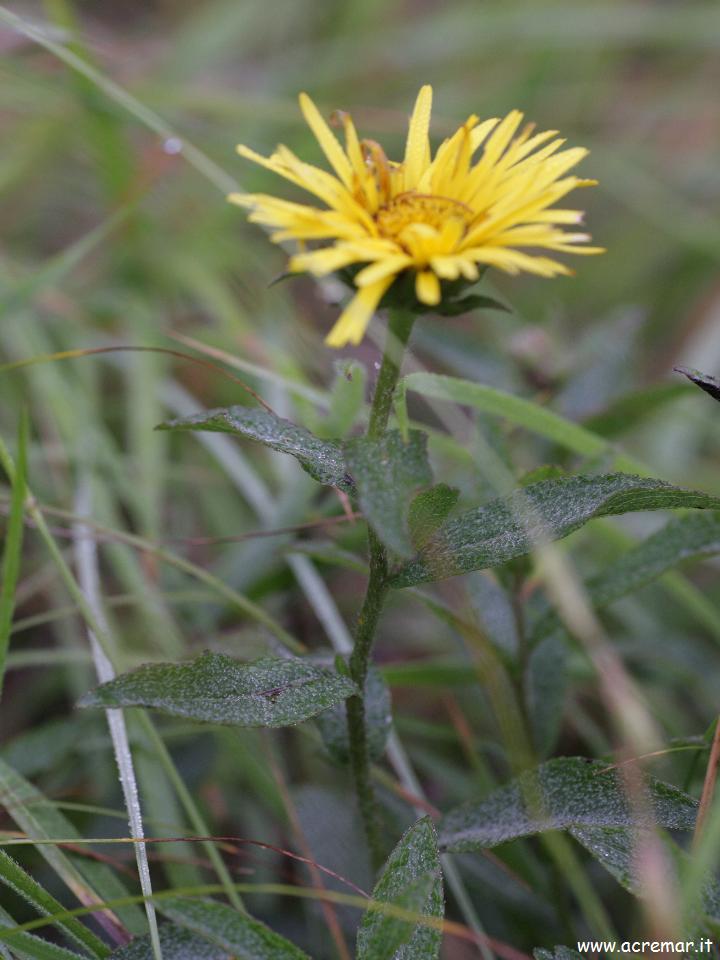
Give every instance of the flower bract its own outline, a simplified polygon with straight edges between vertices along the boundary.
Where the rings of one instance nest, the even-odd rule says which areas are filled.
[[[403,160],[392,161],[375,140],[360,140],[350,115],[341,112],[337,117],[344,130],[344,147],[307,94],[300,94],[300,107],[333,172],[305,163],[282,144],[268,159],[241,144],[239,154],[271,170],[314,196],[321,205],[296,202],[265,194],[230,194],[230,201],[250,209],[249,220],[271,228],[273,242],[299,241],[300,250],[290,259],[290,272],[308,272],[317,276],[350,269],[356,291],[325,341],[335,348],[360,341],[375,310],[398,277],[412,276],[415,296],[422,305],[441,308],[444,292],[477,281],[483,267],[496,267],[512,275],[524,271],[547,277],[573,272],[549,253],[601,253],[603,249],[585,245],[590,235],[577,231],[583,212],[554,205],[575,188],[597,183],[568,173],[589,152],[581,147],[565,148],[556,131],[535,132],[532,124],[522,126],[523,114],[515,109],[504,117],[481,121],[474,114],[432,154],[429,135],[433,88],[424,85],[419,93],[411,116]]]

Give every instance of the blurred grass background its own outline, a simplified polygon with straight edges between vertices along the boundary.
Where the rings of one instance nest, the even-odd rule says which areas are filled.
[[[317,161],[320,154],[298,111],[296,93],[307,89],[324,111],[350,109],[359,129],[398,155],[415,92],[426,81],[435,86],[434,136],[441,139],[471,112],[490,117],[519,106],[530,120],[592,149],[580,172],[601,182],[580,196],[590,231],[608,255],[575,263],[575,279],[491,279],[515,312],[419,323],[416,352],[429,367],[545,400],[569,418],[582,420],[601,414],[627,394],[671,381],[673,363],[720,371],[720,164],[720,7],[714,2],[551,2],[544,0],[433,3],[428,0],[220,0],[107,3],[50,0],[8,8],[47,40],[43,47],[4,16],[0,25],[0,349],[4,363],[63,350],[125,344],[186,348],[171,337],[184,334],[241,362],[240,375],[280,410],[331,436],[343,421],[343,375],[321,341],[336,313],[307,279],[268,286],[284,268],[284,255],[223,198],[233,185],[284,193],[285,186],[235,155],[236,142],[267,152],[279,141]],[[231,544],[189,542],[291,525],[340,512],[336,498],[318,491],[294,465],[260,451],[152,432],[167,415],[245,400],[238,386],[200,366],[148,352],[56,361],[0,374],[0,432],[9,443],[22,405],[31,419],[30,484],[40,502],[72,513],[80,480],[92,478],[92,516],[100,530],[103,583],[120,664],[178,657],[210,647],[250,656],[273,642],[216,592],[218,581],[247,593],[310,647],[326,646],[336,612],[318,582],[318,569],[348,623],[358,602],[361,574],[337,563],[362,561],[362,529],[340,525],[296,541],[290,535]],[[102,718],[73,713],[72,704],[93,682],[82,629],[40,541],[28,530],[3,708],[3,756],[60,802],[121,808]],[[173,723],[164,731],[185,779],[216,831],[298,845],[298,822],[313,857],[361,883],[368,879],[357,863],[356,826],[344,807],[344,780],[318,758],[315,740],[297,732],[278,735],[275,771],[262,760],[270,742],[259,734],[203,733]],[[458,652],[452,636],[409,597],[399,596],[387,615],[377,655],[391,670],[398,724],[433,803],[443,807],[484,790],[511,767],[472,682],[421,664]],[[718,567],[708,563],[694,574],[693,610],[656,586],[612,609],[611,631],[668,738],[701,734],[717,709]],[[606,430],[664,478],[718,493],[719,414],[709,399],[678,386],[663,403],[630,401]],[[562,940],[563,924],[538,878],[531,844],[527,860],[513,864],[532,892],[480,859],[467,867],[488,930],[523,949]],[[610,743],[591,674],[580,654],[572,665],[574,710],[567,710],[561,752],[602,753]],[[165,780],[136,741],[150,832],[178,831],[181,816]],[[561,455],[521,433],[481,423],[518,473]],[[306,913],[259,899],[252,905],[321,958],[329,955]],[[579,534],[576,561],[582,575],[598,570],[621,550],[608,523],[607,535]],[[120,542],[110,530],[131,533],[203,568],[216,580],[207,584],[148,549]],[[234,865],[258,877],[295,875],[285,861],[246,851]],[[75,822],[90,837],[124,830],[122,818],[76,810]],[[462,449],[436,449],[442,480],[460,482]],[[197,877],[196,867],[162,850],[168,881]],[[596,882],[619,916],[630,909],[627,896],[598,874]],[[683,758],[660,771],[677,782],[695,775]],[[378,353],[369,340],[351,354],[371,370]],[[67,513],[48,518],[68,552]],[[656,522],[640,516],[623,529],[641,535]],[[481,479],[462,486],[470,503],[485,493]],[[58,51],[86,66],[85,75],[62,63]],[[446,956],[463,958],[465,947],[453,942]],[[336,828],[331,842],[322,827],[329,817]],[[290,802],[277,781],[292,783]]]

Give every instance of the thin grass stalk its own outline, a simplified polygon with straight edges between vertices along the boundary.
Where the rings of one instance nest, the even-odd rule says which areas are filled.
[[[131,835],[140,841],[144,838],[142,814],[133,762],[123,710],[109,710],[105,711],[123,792]],[[82,521],[77,521],[73,528],[75,543],[74,549],[79,585],[97,622],[107,635],[108,626],[102,606],[100,591],[97,551],[96,544],[87,527]],[[152,884],[146,847],[143,842],[136,842],[134,846],[141,888],[146,900],[145,905],[154,960],[163,959],[155,909],[152,900]],[[105,683],[115,678],[114,667],[95,637],[89,625],[87,631],[98,681]],[[90,512],[91,500],[90,478],[85,473],[78,484],[74,508],[79,517]]]

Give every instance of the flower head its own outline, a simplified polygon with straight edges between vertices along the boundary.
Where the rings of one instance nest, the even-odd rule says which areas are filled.
[[[374,140],[360,140],[349,114],[338,114],[344,130],[344,148],[307,95],[300,94],[300,107],[334,173],[303,162],[282,145],[268,159],[241,145],[238,153],[275,172],[314,195],[324,206],[298,203],[263,194],[231,194],[230,201],[251,209],[249,220],[273,228],[272,241],[298,240],[302,250],[290,259],[290,270],[320,276],[340,270],[351,270],[356,292],[325,341],[334,348],[361,341],[373,313],[398,277],[412,277],[416,299],[427,307],[441,306],[445,294],[479,278],[480,268],[493,266],[512,274],[525,271],[548,277],[572,272],[558,260],[531,251],[602,253],[602,248],[577,246],[590,239],[587,233],[563,230],[581,224],[582,212],[552,206],[576,187],[594,185],[596,181],[565,175],[589,152],[583,148],[560,149],[566,141],[555,138],[557,131],[535,133],[532,124],[521,128],[523,114],[518,111],[482,122],[473,114],[432,156],[429,139],[432,87],[424,86],[419,92],[410,121],[404,156],[400,162],[390,160]]]

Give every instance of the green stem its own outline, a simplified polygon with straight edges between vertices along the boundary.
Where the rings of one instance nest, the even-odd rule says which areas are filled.
[[[389,317],[388,330],[383,358],[377,381],[368,424],[367,436],[373,438],[379,437],[385,432],[391,411],[394,392],[396,387],[405,350],[415,318],[411,312],[400,310],[392,310]]]
[[[347,715],[350,756],[358,801],[373,864],[377,868],[383,863],[384,855],[376,801],[371,779],[367,736],[365,702],[365,685],[376,630],[388,590],[388,565],[385,547],[372,529],[368,527],[369,566],[370,572],[366,594],[357,621],[353,650],[349,663],[351,675],[361,693],[347,700]],[[415,317],[407,311],[393,311],[390,315],[385,349],[372,403],[367,433],[368,438],[377,438],[385,434],[404,353]]]

